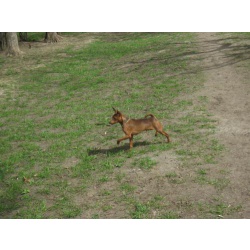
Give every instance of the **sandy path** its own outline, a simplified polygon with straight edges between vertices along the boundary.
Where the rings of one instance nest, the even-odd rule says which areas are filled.
[[[230,185],[222,191],[221,196],[228,204],[242,205],[242,209],[236,218],[250,218],[250,97],[249,74],[242,66],[242,61],[237,58],[230,56],[230,52],[235,51],[236,46],[229,43],[225,45],[225,41],[219,39],[217,35],[213,33],[199,33],[198,35],[200,48],[202,57],[202,67],[205,73],[206,80],[203,89],[197,93],[200,96],[207,96],[209,101],[208,107],[208,111],[213,114],[219,123],[215,135],[226,148],[226,151],[223,156],[219,161],[217,167],[224,167],[229,173]]]

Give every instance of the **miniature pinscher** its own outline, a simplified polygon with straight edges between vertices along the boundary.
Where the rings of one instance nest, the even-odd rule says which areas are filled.
[[[133,136],[138,134],[143,131],[151,130],[155,130],[156,131],[155,135],[156,137],[158,132],[163,135],[167,137],[167,141],[170,142],[170,140],[169,136],[163,129],[163,127],[159,120],[153,115],[152,114],[148,114],[144,117],[146,118],[138,119],[130,119],[128,118],[119,111],[114,108],[113,109],[115,112],[110,122],[111,125],[118,123],[120,123],[122,127],[122,129],[125,134],[125,136],[117,140],[117,144],[124,140],[129,139],[130,143],[130,150],[133,146]],[[148,118],[146,117],[151,116]]]

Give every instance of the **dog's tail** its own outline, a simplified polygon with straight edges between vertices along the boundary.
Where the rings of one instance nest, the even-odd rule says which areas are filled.
[[[154,119],[158,119],[152,114],[147,114],[145,117],[145,118],[149,116],[153,117]]]

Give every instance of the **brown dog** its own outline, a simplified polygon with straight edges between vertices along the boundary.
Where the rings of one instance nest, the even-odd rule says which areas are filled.
[[[145,118],[140,119],[130,119],[125,116],[119,111],[114,108],[112,109],[116,112],[115,113],[112,117],[110,124],[114,125],[112,124],[120,123],[122,127],[123,132],[126,133],[124,137],[117,140],[117,144],[118,144],[123,140],[129,139],[130,143],[130,150],[133,146],[133,136],[138,134],[143,131],[152,130],[156,130],[156,131],[155,135],[156,137],[158,132],[163,135],[167,136],[167,141],[170,142],[169,136],[164,130],[163,132],[163,127],[159,120],[153,115],[151,114],[146,115]],[[150,116],[150,118],[146,118],[146,117]]]

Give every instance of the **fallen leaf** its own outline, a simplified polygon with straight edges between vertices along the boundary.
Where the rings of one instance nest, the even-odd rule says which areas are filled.
[[[23,181],[26,183],[30,183],[30,179],[26,178],[27,177],[23,177]]]

